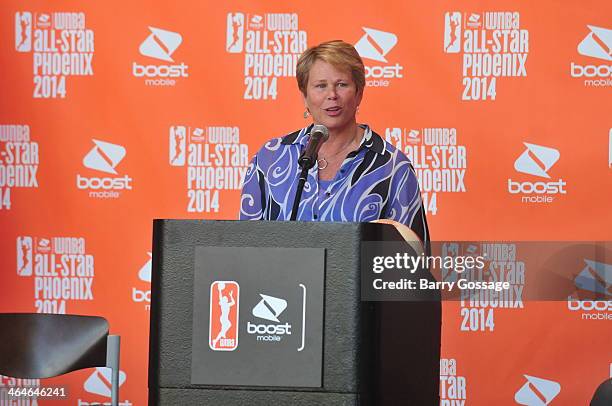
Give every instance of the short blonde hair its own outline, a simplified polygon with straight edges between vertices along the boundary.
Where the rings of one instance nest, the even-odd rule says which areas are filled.
[[[308,49],[300,56],[296,66],[296,77],[299,89],[306,97],[306,93],[310,69],[317,60],[321,60],[328,63],[337,69],[350,71],[358,93],[364,89],[365,85],[365,70],[363,62],[357,51],[352,45],[341,40],[334,40],[319,44]]]

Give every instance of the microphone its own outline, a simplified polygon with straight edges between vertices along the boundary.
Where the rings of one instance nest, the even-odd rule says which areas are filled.
[[[310,132],[310,138],[305,149],[299,157],[298,163],[303,170],[309,170],[314,166],[317,160],[319,150],[324,142],[328,140],[329,136],[329,130],[323,125],[314,125]]]

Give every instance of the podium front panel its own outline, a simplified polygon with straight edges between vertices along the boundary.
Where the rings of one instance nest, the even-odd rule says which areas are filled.
[[[201,246],[195,248],[192,361],[191,366],[191,384],[282,387],[307,387],[320,388],[322,384],[322,351],[325,249],[318,248],[233,247]]]

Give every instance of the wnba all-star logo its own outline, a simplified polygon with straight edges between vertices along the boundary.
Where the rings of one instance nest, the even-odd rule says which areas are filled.
[[[233,281],[215,281],[211,284],[210,297],[209,343],[210,348],[215,351],[232,351],[236,349],[238,345],[239,295],[239,286],[237,282]]]
[[[226,26],[225,49],[228,54],[242,55],[244,63],[244,100],[256,100],[277,99],[278,91],[278,78],[295,78],[297,60],[307,47],[307,32],[299,29],[299,18],[298,13],[253,13],[229,12],[226,16]]]
[[[448,54],[455,54],[460,55],[462,63],[462,77],[463,91],[461,99],[468,101],[494,101],[497,97],[497,80],[504,77],[527,77],[527,60],[529,52],[529,31],[520,25],[520,13],[516,11],[487,11],[478,13],[459,11],[449,11],[444,14],[444,26],[443,51]]]
[[[16,11],[14,19],[15,35],[14,39],[15,49],[18,53],[32,53],[33,92],[32,98],[67,98],[67,78],[71,76],[93,76],[94,72],[93,62],[95,43],[94,31],[86,27],[86,16],[84,12],[51,12],[45,13],[25,11]]]

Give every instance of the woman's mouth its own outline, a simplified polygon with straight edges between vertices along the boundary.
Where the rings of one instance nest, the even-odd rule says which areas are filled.
[[[335,107],[332,107],[324,109],[328,116],[337,116],[341,114],[341,112],[342,108],[338,106],[333,106]]]

